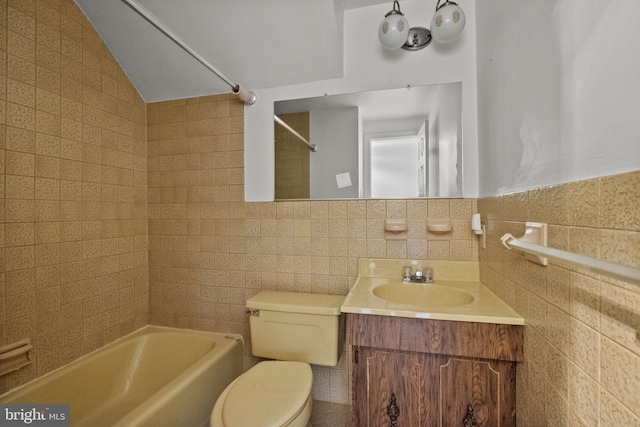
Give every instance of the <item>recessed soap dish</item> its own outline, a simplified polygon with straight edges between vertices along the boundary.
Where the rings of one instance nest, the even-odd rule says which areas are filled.
[[[427,219],[427,231],[437,234],[442,234],[452,232],[453,228],[451,223],[449,219]]]
[[[0,347],[0,376],[17,370],[32,363],[31,354],[33,347],[31,344],[30,337],[25,339]]]
[[[407,240],[408,222],[404,217],[399,219],[385,219],[384,226],[384,238],[387,240]]]
[[[406,219],[386,219],[384,226],[385,231],[394,232],[403,232],[408,230],[408,223]]]

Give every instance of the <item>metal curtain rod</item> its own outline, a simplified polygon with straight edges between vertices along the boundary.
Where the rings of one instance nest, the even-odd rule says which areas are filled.
[[[508,249],[516,248],[541,258],[539,263],[546,265],[546,258],[564,262],[591,272],[604,275],[612,278],[628,282],[640,286],[640,269],[613,263],[545,246],[546,244],[546,224],[532,223],[527,223],[527,230],[524,236],[519,239],[508,233],[501,238],[503,245]],[[537,241],[542,241],[543,245],[536,244]]]
[[[299,139],[307,145],[308,145],[310,149],[312,152],[316,152],[318,148],[316,144],[312,144],[306,139],[302,136],[290,126],[279,117],[278,116],[274,114],[274,120]]]
[[[218,77],[230,86],[235,95],[246,104],[251,105],[255,103],[257,99],[256,94],[252,91],[241,88],[239,84],[235,83],[218,70],[190,47],[176,34],[160,20],[157,17],[133,0],[122,0],[138,13],[145,19],[173,41]]]

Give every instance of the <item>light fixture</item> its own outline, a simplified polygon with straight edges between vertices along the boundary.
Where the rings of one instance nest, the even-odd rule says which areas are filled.
[[[393,10],[387,13],[384,18],[379,27],[378,35],[380,42],[384,48],[394,50],[403,46],[407,40],[409,32],[409,26],[408,22],[400,10],[399,2],[396,0],[393,4]]]
[[[432,39],[439,43],[448,43],[454,41],[461,33],[464,28],[466,20],[463,10],[455,2],[448,0],[441,4],[442,0],[438,0],[436,7],[436,12],[432,20],[430,29],[419,27],[409,27],[408,22],[401,12],[398,1],[394,1],[393,10],[386,14],[379,28],[378,34],[380,42],[384,48],[394,50],[400,48],[407,50],[419,50],[429,45]]]
[[[443,43],[448,43],[454,41],[461,33],[464,28],[466,21],[465,15],[461,8],[455,3],[451,1],[447,1],[440,6],[440,0],[438,0],[438,3],[436,7],[436,13],[433,18],[431,24],[431,35],[436,42]]]

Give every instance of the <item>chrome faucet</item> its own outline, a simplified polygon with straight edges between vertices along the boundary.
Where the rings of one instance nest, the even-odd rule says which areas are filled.
[[[433,267],[424,267],[421,271],[418,267],[413,275],[412,271],[412,267],[408,266],[404,266],[402,269],[402,279],[403,283],[433,283]]]

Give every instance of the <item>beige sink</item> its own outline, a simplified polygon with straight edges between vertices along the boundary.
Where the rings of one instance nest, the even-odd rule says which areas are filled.
[[[466,305],[471,303],[475,300],[474,296],[465,291],[446,286],[431,284],[399,283],[389,283],[376,286],[372,289],[372,293],[377,297],[389,302],[426,308],[443,307],[456,307]]]
[[[472,322],[520,325],[524,324],[524,319],[480,282],[478,263],[469,261],[420,261],[400,259],[359,258],[358,263],[358,277],[341,306],[342,313]],[[435,282],[430,284],[418,283],[402,283],[402,270],[404,266],[412,266],[416,269],[426,266],[433,267]]]

